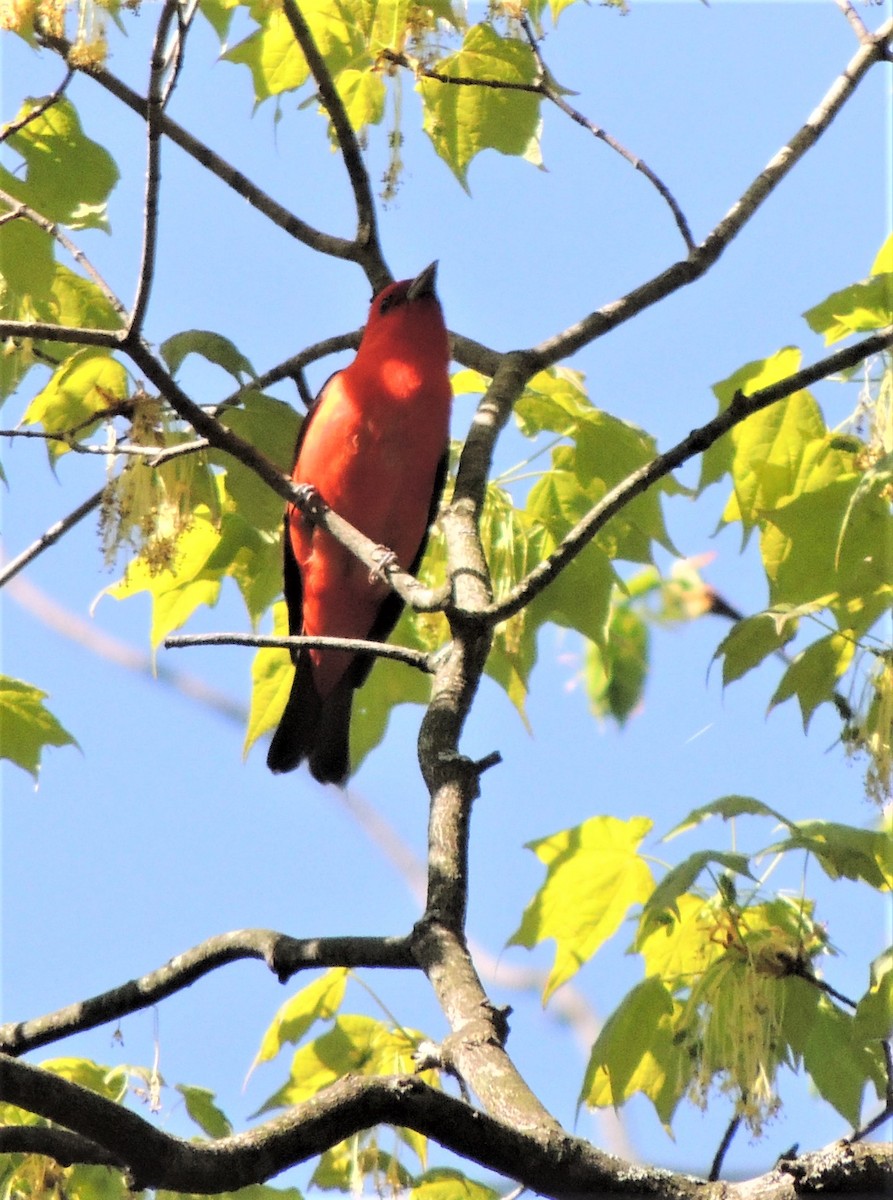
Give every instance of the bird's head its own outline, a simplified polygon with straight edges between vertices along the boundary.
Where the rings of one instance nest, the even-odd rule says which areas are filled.
[[[387,360],[396,359],[406,362],[418,362],[425,370],[445,372],[449,359],[449,342],[442,311],[436,290],[437,261],[430,264],[414,278],[392,283],[374,296],[356,361],[359,369],[376,365]]]

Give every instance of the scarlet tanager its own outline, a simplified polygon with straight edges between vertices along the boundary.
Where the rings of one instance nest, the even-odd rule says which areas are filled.
[[[372,540],[392,551],[400,565],[414,573],[420,563],[445,480],[451,396],[448,335],[435,289],[436,261],[413,279],[391,284],[374,297],[358,351],[350,365],[327,380],[303,424],[296,447],[292,480],[315,489],[327,505]],[[397,595],[344,547],[291,504],[286,507],[284,543],[284,590],[291,634],[386,641],[404,606]],[[312,775],[320,782],[343,783],[349,773],[349,728],[353,693],[367,678],[375,656],[328,649],[303,648],[292,652],[296,672],[289,697],[266,760],[273,772],[289,772],[307,758]]]

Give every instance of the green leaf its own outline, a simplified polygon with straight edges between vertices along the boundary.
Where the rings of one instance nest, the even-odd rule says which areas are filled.
[[[128,1091],[128,1077],[131,1072],[142,1074],[138,1069],[121,1065],[110,1068],[91,1060],[70,1056],[66,1056],[43,1061],[39,1064],[41,1069],[51,1073],[105,1097],[119,1104]]]
[[[299,1103],[311,1097],[337,1079],[347,1075],[374,1075],[415,1072],[413,1055],[423,1036],[416,1031],[394,1028],[367,1016],[345,1014],[337,1017],[331,1030],[296,1051],[293,1058],[288,1082],[266,1101],[254,1116],[279,1108]],[[421,1075],[431,1081],[431,1072]]]
[[[871,963],[869,989],[859,1000],[854,1019],[854,1035],[862,1041],[888,1040],[893,1034],[893,948],[889,948]]]
[[[26,169],[24,179],[0,166],[0,188],[26,203],[44,217],[75,229],[98,228],[107,229],[106,202],[119,177],[115,162],[105,149],[87,137],[83,132],[77,112],[69,100],[62,98],[10,137],[7,144],[23,157]],[[18,116],[25,116],[37,106],[38,100],[28,100]]]
[[[797,348],[788,347],[765,359],[747,363],[726,379],[713,385],[712,389],[719,403],[719,412],[724,412],[738,393],[746,396],[778,382],[798,370],[802,355]],[[710,446],[703,456],[699,491],[716,482],[724,475],[731,472],[735,455],[734,430]]]
[[[129,394],[129,380],[125,367],[106,350],[87,347],[77,351],[56,369],[50,381],[33,399],[24,413],[22,421],[27,424],[40,424],[47,432],[62,433],[81,427],[93,417],[107,410]],[[48,451],[53,461],[69,449],[63,443],[49,442]],[[85,436],[92,425],[79,430],[79,436]]]
[[[544,1004],[558,987],[572,977],[608,938],[616,932],[632,905],[644,903],[654,888],[652,874],[637,849],[654,824],[649,818],[635,817],[627,821],[605,816],[592,818],[578,826],[527,844],[547,867],[547,878],[523,913],[521,924],[507,944],[531,947],[551,937],[556,941],[556,958],[543,991]]]
[[[668,1124],[692,1074],[692,1063],[686,1048],[674,1040],[673,1019],[675,1008],[671,994],[659,978],[652,976],[632,989],[605,1022],[592,1049],[581,1091],[581,1100],[591,1107],[620,1107],[633,1093],[642,1092],[651,1100],[663,1122]]]
[[[290,1187],[281,1188],[266,1184],[250,1184],[233,1191],[214,1193],[215,1200],[303,1200],[303,1195],[298,1189]],[[187,1194],[160,1189],[152,1193],[155,1200],[200,1200],[197,1195]],[[128,1196],[132,1197],[134,1193],[130,1192]]]
[[[251,364],[229,339],[213,331],[199,330],[188,330],[176,334],[165,340],[158,348],[172,375],[176,376],[183,361],[190,354],[198,354],[210,362],[221,367],[235,378],[238,383],[243,383],[243,376],[256,378],[256,373]]]
[[[792,696],[796,695],[801,708],[804,730],[808,729],[810,720],[816,708],[822,703],[831,701],[837,682],[852,663],[856,645],[852,637],[839,634],[832,634],[813,643],[797,655],[780,682],[770,702],[770,707],[774,707]]]
[[[192,1119],[209,1137],[220,1138],[229,1136],[233,1132],[231,1123],[219,1107],[214,1103],[215,1093],[205,1088],[186,1085],[176,1085],[176,1090],[180,1092],[184,1099],[187,1111]]]
[[[291,688],[294,677],[294,666],[288,651],[284,649],[265,648],[258,650],[252,661],[251,673],[252,685],[250,709],[243,748],[243,757],[247,755],[254,743],[265,733],[276,727],[283,713]],[[289,635],[286,604],[282,602],[273,606],[273,636],[284,637]]]
[[[716,650],[713,658],[723,658],[723,686],[740,678],[781,648],[795,636],[796,628],[793,622],[779,622],[773,613],[763,612],[736,622]]]
[[[768,848],[767,853],[782,853],[803,849],[813,854],[830,879],[846,878],[864,881],[878,890],[887,891],[893,888],[893,842],[886,831],[865,830],[834,822],[813,820],[793,823],[788,837]]]
[[[893,323],[893,272],[875,275],[871,278],[851,285],[832,294],[819,304],[806,311],[803,315],[812,330],[824,335],[825,344],[830,345],[855,333],[874,331]]]
[[[372,73],[368,68],[361,70],[347,68],[337,76],[337,89],[342,99],[348,118],[353,129],[359,132],[369,125],[379,124],[384,116],[386,96],[386,87],[380,75]]]
[[[649,664],[649,631],[644,621],[627,603],[614,606],[608,626],[607,637],[604,649],[591,642],[586,647],[584,675],[591,708],[596,716],[603,718],[611,716],[622,726],[641,703]]]
[[[48,694],[23,681],[0,675],[0,726],[3,732],[1,755],[31,774],[37,781],[44,747],[53,746],[77,745],[76,741],[42,703]]]
[[[863,494],[857,503],[853,498],[859,482],[856,476],[844,477],[818,491],[798,496],[768,516],[761,537],[761,553],[770,585],[770,599],[774,606],[799,605],[823,596],[842,629],[851,631],[855,637],[866,631],[889,606],[893,591],[889,573],[888,549],[893,534],[888,505],[875,490]]]
[[[295,446],[300,425],[300,416],[288,404],[259,392],[251,391],[243,394],[241,407],[226,410],[221,416],[222,423],[249,443],[284,472],[290,472],[293,464]],[[250,469],[227,455],[214,453],[211,460],[226,470],[224,485],[226,494],[235,504],[241,516],[256,529],[275,533],[278,542],[283,524],[284,506],[282,499]]]
[[[174,567],[156,572],[150,563],[141,558],[131,562],[123,579],[105,590],[104,594],[120,601],[145,591],[149,593],[152,599],[151,644],[155,650],[168,634],[183,625],[200,605],[214,607],[218,601],[222,578],[241,545],[236,527],[224,517],[218,527],[206,505],[199,505],[195,511],[193,522],[178,539]],[[228,527],[231,536],[225,536]]]
[[[538,164],[539,96],[529,92],[472,85],[453,84],[422,77],[417,86],[422,96],[424,107],[423,125],[437,152],[467,191],[467,171],[472,159],[483,150],[493,148],[506,155],[523,156]],[[520,40],[501,37],[489,24],[478,24],[467,30],[461,50],[432,65],[441,75],[477,80],[530,84],[536,76],[536,64],[530,47]]]
[[[791,994],[799,985],[812,991],[815,998],[801,999],[801,1004],[814,1006],[810,1020],[800,1019],[807,1036],[800,1041],[791,1036],[791,1044],[802,1057],[804,1067],[819,1094],[855,1128],[860,1122],[862,1099],[866,1083],[872,1082],[879,1096],[883,1094],[885,1069],[879,1045],[867,1046],[854,1037],[854,1018],[837,1007],[824,995],[800,979],[786,980],[788,998],[786,1009],[791,1006]],[[786,1011],[785,1026],[789,1030],[791,1023]]]
[[[246,65],[251,71],[254,84],[255,100],[259,104],[269,97],[300,88],[309,76],[309,70],[283,10],[259,0],[254,0],[249,6],[252,18],[258,22],[259,28],[222,56],[225,60]],[[366,49],[362,30],[350,8],[336,0],[309,0],[301,5],[301,10],[316,44],[337,84],[340,73],[347,67],[372,66],[372,60]]]
[[[682,895],[688,893],[699,876],[713,862],[727,871],[753,879],[748,855],[737,853],[705,850],[696,852],[668,871],[661,882],[657,885],[644,905],[641,920],[641,929],[647,932],[653,925],[665,923],[665,913],[670,912],[679,918],[678,900]]]
[[[871,268],[871,276],[881,275],[887,273],[893,273],[893,232],[885,240],[874,261]]]
[[[415,1179],[408,1196],[408,1200],[497,1200],[501,1193],[492,1188],[468,1178],[459,1171],[449,1168],[433,1168]]]
[[[753,815],[770,817],[790,827],[790,822],[777,811],[754,798],[737,795],[728,795],[694,809],[661,840],[668,841],[682,833],[695,827],[712,816],[719,816],[725,821],[744,815]]]
[[[279,1054],[285,1044],[295,1044],[300,1042],[309,1029],[318,1021],[329,1021],[335,1016],[343,1000],[349,972],[347,968],[333,968],[303,988],[282,1005],[264,1035],[259,1049],[252,1066],[271,1060]]]

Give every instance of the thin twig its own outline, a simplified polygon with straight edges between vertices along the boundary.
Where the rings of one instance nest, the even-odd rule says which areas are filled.
[[[341,97],[304,17],[294,0],[283,0],[283,11],[315,81],[321,102],[330,117],[353,191],[357,217],[356,245],[358,249],[357,259],[361,262],[373,287],[377,290],[390,282],[392,277],[384,260],[380,246],[374,198],[358,142]]]
[[[522,11],[519,20],[540,71],[542,94],[574,121],[611,148],[647,178],[670,208],[677,226],[688,250],[693,251],[695,244],[687,219],[670,190],[642,159],[630,151],[608,132],[587,118],[578,110],[568,103],[558,88],[553,85],[551,73],[544,60],[528,14]]]
[[[670,294],[700,278],[708,270],[786,176],[828,128],[870,68],[885,57],[885,48],[893,30],[892,18],[883,24],[869,42],[861,46],[801,128],[775,155],[703,241],[685,259],[674,264],[645,283],[535,347],[534,352],[540,369],[554,364],[592,342]]]
[[[44,113],[59,101],[67,88],[74,74],[74,68],[69,66],[62,81],[54,91],[37,102],[27,113],[3,126],[0,130],[0,144],[6,141]]]
[[[70,513],[50,527],[30,546],[4,565],[0,571],[0,589],[45,550],[54,544],[75,525],[101,504],[105,489],[101,488]]]
[[[182,61],[181,42],[185,35],[182,29],[171,47],[166,44],[172,22],[179,13],[179,0],[166,0],[156,30],[151,60],[150,80],[146,114],[147,160],[143,229],[143,242],[136,294],[127,328],[128,336],[141,334],[154,278],[157,245],[160,178],[160,153],[161,131],[160,121],[167,101],[171,95]],[[172,53],[175,61],[165,89],[165,77],[170,67]]]
[[[302,220],[272,197],[205,144],[163,113],[159,120],[161,132],[286,233],[311,248],[329,256],[352,261],[358,258],[355,241],[322,232]],[[95,81],[145,120],[147,116],[148,101],[105,68],[96,64],[87,64],[76,68]],[[66,59],[71,49],[71,43],[63,38],[44,36],[42,42]]]
[[[8,206],[10,211],[4,215],[3,220],[26,219],[40,228],[55,239],[81,267],[100,290],[107,301],[123,320],[127,310],[98,271],[83,252],[64,232],[57,224],[5,191],[0,188],[0,203]]]
[[[849,0],[835,0],[835,2],[849,22],[859,40],[863,44],[871,38],[871,34]]]
[[[429,674],[433,671],[430,655],[408,647],[361,639],[314,636],[299,636],[281,637],[232,633],[214,633],[195,635],[179,635],[166,638],[163,644],[168,649],[190,648],[195,646],[228,645],[280,649],[316,648],[353,653],[371,654],[401,662]]]
[[[735,1113],[726,1129],[722,1139],[714,1157],[708,1177],[708,1182],[714,1182],[719,1179],[723,1161],[742,1120],[741,1114]]]
[[[669,206],[688,250],[694,250],[695,244],[687,220],[669,189],[647,165],[644,161],[624,147],[620,142],[569,104],[551,81],[552,76],[543,58],[528,16],[522,13],[519,19],[528,41],[538,69],[538,78],[528,82],[480,78],[442,72],[415,62],[402,52],[386,49],[381,52],[381,59],[412,70],[415,75],[448,85],[478,87],[494,90],[518,91],[540,96],[554,104],[569,117],[619,154],[649,180]]]

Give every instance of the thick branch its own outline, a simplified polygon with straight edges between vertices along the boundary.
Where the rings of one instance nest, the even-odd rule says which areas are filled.
[[[284,983],[300,970],[332,966],[408,969],[417,967],[406,938],[392,937],[329,937],[298,939],[267,929],[244,929],[216,936],[173,958],[161,968],[89,999],[28,1021],[0,1026],[0,1053],[15,1056],[146,1008],[183,989],[222,966],[245,959],[260,959]]]
[[[637,496],[691,458],[702,453],[727,432],[753,414],[802,389],[837,372],[850,368],[893,345],[893,327],[888,327],[768,387],[759,390],[745,397],[739,393],[728,407],[709,422],[692,432],[672,449],[657,457],[609,491],[570,532],[549,558],[540,563],[499,602],[480,614],[494,621],[504,620],[522,609],[554,579],[563,568],[611,518]]]
[[[210,1194],[262,1182],[362,1130],[383,1123],[416,1130],[458,1154],[554,1200],[580,1200],[581,1196],[658,1197],[664,1200],[792,1200],[798,1196],[842,1191],[881,1195],[893,1177],[893,1161],[887,1146],[842,1144],[780,1164],[767,1175],[743,1184],[710,1183],[662,1170],[633,1167],[575,1137],[545,1129],[525,1133],[409,1076],[347,1077],[256,1129],[207,1143],[192,1143],[164,1132],[143,1117],[73,1083],[26,1063],[0,1058],[0,1099],[31,1111],[94,1143],[113,1157],[127,1163],[131,1185]],[[17,1129],[4,1130],[0,1150],[16,1150]]]

